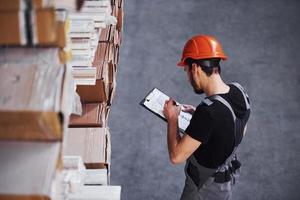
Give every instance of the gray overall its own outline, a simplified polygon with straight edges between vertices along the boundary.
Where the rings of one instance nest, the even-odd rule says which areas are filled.
[[[212,100],[216,100],[220,102],[226,106],[230,111],[232,115],[235,127],[235,143],[234,148],[230,156],[226,159],[222,165],[215,169],[207,168],[199,164],[195,158],[194,155],[190,156],[186,163],[185,170],[186,177],[185,186],[180,200],[223,200],[231,199],[232,191],[234,185],[239,175],[241,165],[237,158],[235,153],[240,141],[237,141],[237,136],[238,132],[243,131],[239,134],[243,135],[245,125],[238,129],[236,125],[238,120],[242,120],[237,118],[231,106],[225,99],[218,95],[214,95],[206,99],[202,102],[209,107],[213,102]],[[241,85],[237,83],[230,83],[237,87],[242,93],[244,97],[246,104],[247,111],[251,108],[248,100],[248,96],[245,92]]]

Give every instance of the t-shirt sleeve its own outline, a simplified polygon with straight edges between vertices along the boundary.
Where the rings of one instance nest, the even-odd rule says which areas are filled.
[[[212,120],[208,112],[205,108],[205,107],[201,105],[199,106],[198,106],[193,115],[189,125],[184,132],[193,138],[201,142],[202,143],[207,143],[209,139],[212,132]]]

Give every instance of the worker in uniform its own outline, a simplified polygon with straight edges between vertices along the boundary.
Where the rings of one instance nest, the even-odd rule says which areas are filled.
[[[167,136],[169,156],[172,164],[178,164],[186,161],[185,172],[186,176],[185,185],[181,196],[181,200],[208,200],[231,199],[232,194],[232,190],[236,183],[239,175],[241,164],[237,159],[236,151],[243,138],[248,120],[250,115],[250,104],[248,96],[242,86],[237,82],[225,84],[220,76],[221,70],[219,61],[227,59],[219,42],[214,37],[206,35],[196,35],[187,41],[184,47],[181,60],[177,65],[183,68],[186,73],[195,93],[200,94],[205,93],[206,97],[196,108],[189,105],[178,106],[172,98],[166,101],[164,107],[163,111],[168,123],[168,131]],[[179,134],[178,121],[178,116],[182,112],[188,112],[193,114],[189,125],[182,136]]]

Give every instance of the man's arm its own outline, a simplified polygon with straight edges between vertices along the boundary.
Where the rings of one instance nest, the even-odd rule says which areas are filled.
[[[180,112],[180,107],[174,105],[173,101],[171,98],[168,102],[167,100],[164,107],[164,113],[166,118],[168,122],[168,133],[167,138],[169,155],[170,159],[173,164],[178,164],[183,162],[187,160],[187,159],[201,144],[202,143],[198,141],[189,136],[190,135],[184,134],[181,138],[179,134],[178,121],[178,116]]]

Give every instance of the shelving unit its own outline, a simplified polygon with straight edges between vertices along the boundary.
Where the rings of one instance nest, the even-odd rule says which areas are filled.
[[[121,187],[110,185],[111,148],[110,131],[108,124],[109,115],[116,89],[116,80],[119,58],[119,53],[122,41],[123,13],[123,0],[25,0],[1,0],[0,5],[0,145],[0,199],[90,199],[117,200],[121,198]]]

